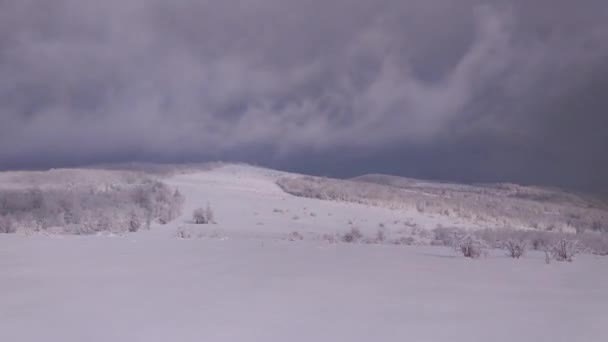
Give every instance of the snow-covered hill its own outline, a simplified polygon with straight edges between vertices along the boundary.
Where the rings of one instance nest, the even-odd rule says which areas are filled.
[[[277,184],[290,180],[298,184],[303,176],[244,165],[229,164],[203,168],[173,168],[168,172],[154,172],[154,177],[171,189],[178,188],[185,201],[180,215],[166,224],[153,223],[151,229],[130,233],[77,236],[54,234],[0,234],[0,341],[406,341],[605,341],[608,297],[608,258],[581,253],[573,263],[545,262],[545,253],[532,251],[519,261],[506,257],[504,250],[488,250],[488,255],[477,260],[463,258],[447,247],[434,247],[437,227],[457,227],[470,230],[488,228],[482,223],[426,210],[354,201],[323,200],[286,194]],[[93,183],[102,190],[110,183],[119,188],[130,171],[69,170],[70,184]],[[0,174],[0,188],[28,188],[23,173]],[[208,206],[213,212],[215,224],[194,225],[191,212]],[[45,173],[35,175],[42,190],[46,184],[58,184],[62,170],[57,170],[44,182]],[[363,235],[354,243],[345,243],[343,238],[355,229]],[[332,181],[336,189],[355,182]],[[418,195],[420,190],[404,189]]]

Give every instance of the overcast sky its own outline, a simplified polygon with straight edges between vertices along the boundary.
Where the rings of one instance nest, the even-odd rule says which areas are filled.
[[[0,0],[0,169],[52,167],[131,160],[172,162],[217,159],[248,161],[279,168],[342,177],[371,172],[460,181],[505,181],[554,185],[608,192],[608,3],[604,0],[493,0],[171,0]]]

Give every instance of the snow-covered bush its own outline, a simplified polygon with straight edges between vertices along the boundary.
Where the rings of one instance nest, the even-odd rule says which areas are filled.
[[[299,241],[304,240],[304,238],[302,234],[296,231],[289,234],[287,238],[290,241]]]
[[[455,237],[465,233],[455,228],[438,227],[433,230],[434,236],[434,241],[433,245],[446,246],[454,246],[455,242]]]
[[[141,224],[140,219],[134,210],[130,212],[129,225],[129,232],[136,232],[141,228]]]
[[[198,208],[194,210],[193,215],[193,219],[196,224],[208,224],[209,222],[206,216],[205,209],[203,208]]]
[[[337,243],[339,239],[334,235],[330,234],[323,234],[321,238],[323,240],[331,244]]]
[[[475,259],[479,258],[482,254],[485,248],[484,242],[480,239],[470,234],[456,234],[453,239],[453,247],[457,253],[461,254],[465,257]]]
[[[14,226],[10,217],[6,216],[0,216],[0,233],[14,233],[16,230]]]
[[[590,232],[592,231],[578,234],[577,233],[575,237],[580,243],[583,246],[590,252],[597,255],[608,256],[608,233]]]
[[[352,227],[350,231],[344,234],[341,238],[342,241],[348,243],[358,242],[363,236],[363,235],[359,229],[355,227]]]
[[[205,209],[205,214],[209,223],[215,223],[215,216],[214,212],[208,203]]]
[[[207,224],[214,223],[214,213],[209,204],[204,208],[198,208],[194,210],[193,215],[193,219],[196,224]]]
[[[512,258],[517,258],[517,259],[525,255],[527,248],[527,242],[523,240],[520,240],[510,239],[504,242],[504,248],[508,250],[508,255]]]
[[[565,261],[572,262],[574,256],[583,251],[582,247],[578,241],[564,238],[562,238],[550,247],[549,251],[554,259],[558,261]]]
[[[405,245],[409,246],[413,245],[416,241],[413,237],[410,236],[408,237],[403,236],[399,238],[393,240],[392,243],[396,245]]]
[[[384,228],[379,228],[376,234],[375,242],[378,243],[383,243],[386,239],[386,235],[385,230]]]
[[[176,236],[181,239],[188,239],[192,238],[192,237],[191,233],[186,230],[182,227],[180,227],[177,231]]]

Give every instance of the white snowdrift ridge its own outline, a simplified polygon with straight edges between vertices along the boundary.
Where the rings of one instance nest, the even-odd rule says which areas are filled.
[[[471,228],[467,221],[415,210],[393,210],[379,206],[297,197],[285,193],[275,184],[278,179],[295,175],[242,165],[227,165],[204,171],[173,172],[162,180],[171,187],[178,187],[185,199],[182,215],[165,225],[155,225],[149,230],[117,235],[89,236],[0,234],[0,341],[420,341],[589,341],[605,341],[608,331],[608,286],[608,258],[590,255],[579,255],[574,263],[545,263],[544,253],[532,252],[518,261],[506,257],[503,251],[491,251],[487,257],[475,261],[458,256],[449,248],[382,244],[332,244],[323,240],[323,234],[343,233],[356,226],[365,236],[372,237],[381,229],[389,240],[415,236],[414,244],[429,238],[430,230],[438,225]],[[210,204],[217,224],[194,225],[191,215],[195,209]]]

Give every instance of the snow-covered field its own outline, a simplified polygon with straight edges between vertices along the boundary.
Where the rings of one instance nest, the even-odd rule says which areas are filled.
[[[314,200],[287,195],[275,183],[277,178],[291,175],[253,167],[230,165],[200,172],[176,173],[163,181],[180,189],[186,200],[182,216],[166,225],[155,225],[148,231],[118,235],[87,236],[0,234],[0,341],[405,341],[589,341],[606,341],[608,337],[608,257],[579,255],[573,263],[555,262],[546,265],[544,253],[532,252],[518,261],[505,257],[504,251],[496,250],[477,260],[464,259],[445,247],[368,244],[327,243],[322,236],[344,233],[355,226],[371,238],[382,228],[389,241],[406,235],[424,239],[429,229],[438,225],[467,227],[449,217],[349,203]],[[193,210],[211,205],[217,224],[193,225],[191,215]],[[289,241],[295,231],[305,239]]]

